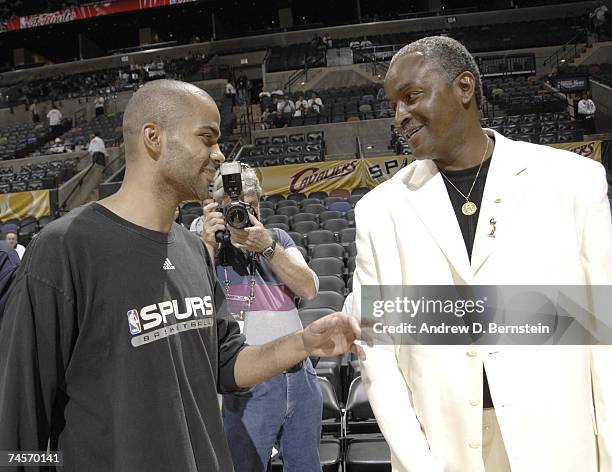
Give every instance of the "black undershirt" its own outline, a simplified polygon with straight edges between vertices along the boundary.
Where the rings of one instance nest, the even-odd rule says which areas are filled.
[[[467,196],[478,172],[479,165],[474,167],[457,171],[444,171],[443,175],[449,179],[443,178],[450,199],[458,221],[470,261],[476,232],[481,203],[483,195],[488,171],[491,159],[489,157],[483,164],[470,196],[469,200],[477,205],[477,211],[472,215],[464,215],[462,211],[462,207],[466,200],[448,181],[449,180],[465,195]],[[483,367],[483,408],[492,408],[493,406],[486,373]]]

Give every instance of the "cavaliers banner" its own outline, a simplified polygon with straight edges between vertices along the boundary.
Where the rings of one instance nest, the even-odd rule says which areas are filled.
[[[261,183],[264,195],[285,194],[296,192],[307,193],[315,191],[328,191],[338,188],[351,189],[361,186],[362,174],[361,159],[327,161],[304,164],[297,164],[257,168],[257,173]]]
[[[74,21],[127,12],[137,10],[143,10],[180,4],[196,2],[198,0],[120,0],[112,2],[105,2],[88,4],[83,6],[69,8],[53,12],[37,14],[0,22],[0,33],[21,30],[30,28]]]
[[[362,159],[327,161],[304,164],[298,164],[257,168],[257,173],[261,183],[264,195],[285,194],[296,192],[307,193],[318,191],[330,191],[334,189],[341,188],[349,190],[361,186],[373,187],[386,180],[412,161],[412,156],[391,156]]]
[[[310,193],[316,191],[329,191],[340,188],[350,190],[357,187],[364,186],[372,188],[392,177],[396,172],[405,167],[413,160],[412,154],[396,156],[378,157],[359,159],[327,161],[313,163],[266,167],[256,169],[259,178],[265,195],[297,193]],[[553,147],[570,151],[595,160],[601,162],[602,141],[587,141],[581,142],[554,144]]]
[[[580,142],[562,143],[550,145],[553,147],[560,149],[567,150],[592,159],[601,162],[602,148],[602,141],[588,141],[584,142]]]
[[[48,216],[51,214],[49,192],[48,190],[39,190],[35,191],[19,192],[0,195],[0,220],[4,221],[16,218],[22,219],[29,216],[39,218],[43,216]]]

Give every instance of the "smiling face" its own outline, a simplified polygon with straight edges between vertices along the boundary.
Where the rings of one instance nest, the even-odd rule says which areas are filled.
[[[161,180],[175,190],[181,199],[193,199],[202,200],[208,196],[208,189],[210,184],[214,179],[216,168],[224,161],[224,157],[219,148],[218,141],[220,137],[220,115],[215,103],[211,99],[201,95],[195,95],[189,99],[189,107],[190,113],[184,115],[164,131],[165,136],[160,154],[158,174]]]
[[[396,105],[395,119],[396,123],[410,143],[415,159],[445,160],[450,158],[457,146],[461,144],[465,134],[467,118],[467,108],[465,104],[465,94],[459,83],[462,74],[450,82],[446,74],[436,62],[427,58],[423,53],[417,52],[400,57],[388,71],[385,81],[385,91],[390,101]]]

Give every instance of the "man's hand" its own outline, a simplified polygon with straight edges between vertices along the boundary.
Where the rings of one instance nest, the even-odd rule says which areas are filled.
[[[249,215],[250,221],[253,226],[242,229],[237,229],[229,227],[231,235],[231,241],[234,246],[245,250],[260,253],[265,249],[271,245],[273,240],[269,232],[257,218],[251,214]]]
[[[360,326],[356,318],[338,312],[326,316],[313,322],[304,329],[302,333],[302,338],[305,350],[307,351],[309,356],[322,357],[329,357],[339,355],[349,350],[359,356],[360,360],[365,361],[365,353],[362,347],[354,342],[362,337]]]
[[[356,318],[337,312],[324,317],[312,323],[304,329],[262,345],[248,346],[241,350],[237,358],[234,370],[236,384],[242,388],[262,382],[288,369],[309,356],[323,357],[334,356],[350,351],[359,356],[360,360],[365,360],[365,352],[360,345],[355,344],[356,340],[361,338],[362,333]]]
[[[224,218],[222,213],[217,210],[219,205],[215,202],[211,202],[203,207],[203,216],[204,220],[203,225],[204,227],[202,237],[207,246],[215,247],[217,243],[215,236],[216,232],[225,230],[226,226]]]

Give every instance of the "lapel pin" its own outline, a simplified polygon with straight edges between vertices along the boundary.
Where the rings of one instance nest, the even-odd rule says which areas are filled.
[[[495,238],[496,225],[496,221],[495,218],[491,218],[489,224],[490,222],[491,229],[490,227],[490,231],[487,235],[488,237]]]

